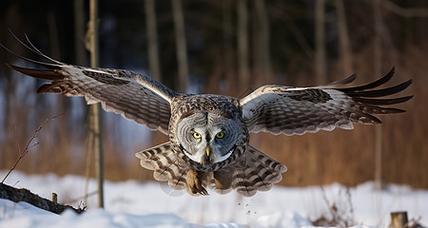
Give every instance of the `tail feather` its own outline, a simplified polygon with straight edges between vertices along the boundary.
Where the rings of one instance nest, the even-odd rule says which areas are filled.
[[[145,150],[136,153],[136,157],[140,159],[140,165],[145,168],[154,171],[153,175],[156,180],[161,181],[167,181],[169,186],[173,187],[175,189],[184,189],[186,186],[186,181],[185,177],[188,167],[184,163],[184,161],[176,155],[171,146],[169,142],[167,142]]]
[[[282,174],[288,169],[285,166],[274,160],[250,145],[241,159],[235,163],[231,164],[228,168],[232,170],[226,170],[221,173],[218,171],[214,173],[214,178],[216,182],[215,186],[217,191],[221,193],[225,193],[229,190],[233,188],[239,193],[245,196],[252,196],[258,191],[266,191],[271,189],[273,184],[280,182],[282,178]],[[221,188],[218,188],[218,181],[223,179],[228,180],[229,177],[231,181],[221,181]]]

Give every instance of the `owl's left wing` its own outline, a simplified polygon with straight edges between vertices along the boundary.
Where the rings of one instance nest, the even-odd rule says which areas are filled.
[[[43,85],[36,91],[40,93],[58,93],[68,96],[84,96],[88,104],[101,103],[104,110],[117,113],[123,115],[125,118],[133,120],[150,128],[155,129],[167,134],[168,126],[171,113],[170,106],[171,99],[177,94],[159,82],[154,80],[146,74],[126,70],[101,68],[92,68],[66,64],[53,59],[45,55],[36,48],[27,38],[27,44],[16,38],[23,46],[43,59],[47,60],[47,62],[43,62],[31,59],[18,55],[0,43],[0,47],[14,55],[28,62],[30,62],[45,69],[33,69],[19,66],[9,65],[15,70],[27,75],[37,78],[46,80],[49,82]]]
[[[382,122],[375,115],[405,112],[403,110],[395,108],[385,107],[386,106],[404,102],[412,98],[412,96],[407,96],[395,98],[377,98],[399,93],[411,84],[411,79],[396,86],[379,89],[375,89],[379,86],[382,85],[391,79],[395,70],[393,68],[389,73],[374,82],[363,85],[351,87],[340,87],[340,84],[346,84],[352,82],[355,76],[352,76],[344,80],[326,86],[308,87],[290,87],[274,85],[268,85],[259,88],[247,96],[240,100],[244,120],[251,132],[258,132],[263,131],[275,134],[300,135],[310,132],[317,132],[321,130],[331,131],[337,127],[347,129],[353,129],[353,122],[368,124],[377,124]]]

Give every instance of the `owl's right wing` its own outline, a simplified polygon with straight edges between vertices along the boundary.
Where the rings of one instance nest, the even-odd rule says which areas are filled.
[[[243,118],[251,132],[256,132],[263,131],[275,134],[300,135],[310,132],[316,132],[320,130],[326,130],[331,131],[337,127],[347,129],[351,129],[354,122],[366,124],[376,124],[381,122],[375,115],[395,113],[403,112],[404,110],[395,108],[385,107],[386,106],[404,102],[412,98],[412,96],[407,96],[395,98],[386,98],[378,99],[381,97],[396,94],[407,88],[411,84],[411,80],[392,87],[377,89],[378,86],[382,85],[391,79],[395,70],[393,68],[389,73],[374,82],[363,85],[351,87],[344,87],[339,85],[351,83],[355,78],[354,75],[343,80],[326,86],[306,87],[291,87],[275,85],[268,85],[259,88],[247,96],[240,100],[243,116]]]
[[[120,114],[126,118],[147,126],[152,129],[156,129],[166,134],[168,127],[170,116],[170,100],[177,94],[165,86],[149,77],[148,75],[125,70],[115,69],[93,68],[71,65],[60,62],[49,57],[40,52],[27,38],[28,43],[26,44],[19,40],[18,41],[33,52],[43,58],[49,60],[49,63],[37,61],[17,55],[4,46],[0,44],[4,49],[24,60],[31,62],[46,69],[42,70],[38,69],[34,69],[11,65],[12,68],[24,74],[37,78],[48,80],[50,82],[43,85],[36,91],[40,93],[58,93],[68,96],[84,96],[88,104],[100,103],[105,110]]]

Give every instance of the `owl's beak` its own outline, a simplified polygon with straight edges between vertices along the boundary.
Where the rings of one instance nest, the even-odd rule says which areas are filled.
[[[210,165],[212,161],[211,157],[212,151],[210,147],[208,145],[205,149],[204,153],[205,151],[205,153],[201,162],[202,162],[203,165]]]
[[[211,151],[211,149],[208,145],[205,149],[205,153],[207,157],[210,157]]]

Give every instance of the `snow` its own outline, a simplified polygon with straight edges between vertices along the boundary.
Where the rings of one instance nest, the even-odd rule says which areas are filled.
[[[105,197],[106,210],[95,209],[96,199],[94,195],[90,196],[87,203],[88,209],[83,215],[77,215],[68,210],[61,215],[56,215],[34,207],[24,202],[14,203],[4,199],[0,199],[0,228],[7,227],[155,227],[312,227],[310,220],[314,220],[323,215],[327,217],[331,216],[326,201],[330,205],[334,203],[343,217],[354,220],[355,227],[386,227],[389,223],[389,214],[393,211],[407,211],[410,218],[420,218],[419,223],[428,224],[428,191],[413,189],[406,186],[390,185],[382,191],[375,191],[372,183],[362,184],[347,191],[343,185],[335,184],[321,187],[317,186],[300,188],[294,187],[275,187],[269,192],[259,192],[252,198],[243,198],[233,192],[223,195],[212,192],[206,197],[193,197],[182,191],[171,190],[168,186],[155,182],[124,181],[126,182],[105,182]],[[74,206],[82,205],[81,198],[84,194],[85,178],[77,176],[70,176],[58,177],[54,175],[26,175],[15,170],[5,183],[20,188],[26,188],[43,197],[49,198],[52,192],[57,193],[60,202],[70,203]],[[89,192],[93,192],[95,188],[95,183],[92,179],[89,183]],[[0,172],[0,177],[4,176],[6,172]]]

